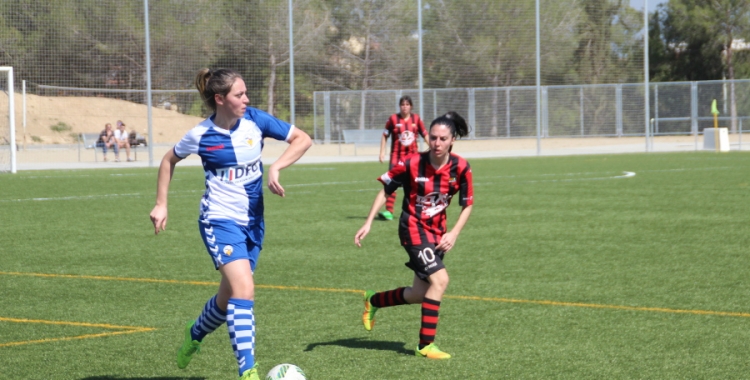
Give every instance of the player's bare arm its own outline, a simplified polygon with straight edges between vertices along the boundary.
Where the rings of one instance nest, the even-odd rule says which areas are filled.
[[[171,148],[165,155],[162,160],[160,166],[157,179],[157,190],[156,203],[150,214],[150,218],[154,226],[156,234],[166,229],[167,219],[168,214],[167,209],[167,202],[169,187],[176,163],[182,159],[175,155]]]
[[[462,208],[461,212],[457,221],[453,228],[448,232],[442,236],[440,243],[436,247],[436,249],[446,252],[450,250],[454,247],[458,236],[468,220],[472,210],[473,205],[469,205]]]
[[[285,195],[285,191],[279,182],[279,178],[280,170],[289,166],[298,160],[312,145],[312,141],[308,134],[297,128],[295,128],[289,140],[289,145],[283,153],[270,167],[268,171],[268,189],[274,194],[284,197]]]
[[[354,241],[357,246],[361,248],[361,242],[368,233],[371,227],[372,222],[380,209],[385,203],[387,198],[384,189],[381,189],[376,196],[373,202],[373,204],[366,220],[363,226],[359,229],[355,235]]]

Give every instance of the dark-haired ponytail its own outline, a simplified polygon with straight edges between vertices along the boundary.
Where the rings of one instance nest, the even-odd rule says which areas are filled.
[[[430,125],[430,129],[436,125],[444,125],[448,127],[451,131],[452,137],[466,137],[469,133],[469,127],[466,121],[461,115],[454,111],[450,111],[445,114],[435,119]]]

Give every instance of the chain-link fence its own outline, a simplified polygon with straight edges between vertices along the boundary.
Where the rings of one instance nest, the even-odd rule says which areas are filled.
[[[10,108],[8,92],[9,94],[9,78],[10,72],[0,69],[0,172],[7,172],[12,170],[11,141],[9,110]]]
[[[349,129],[382,129],[389,116],[397,111],[398,100],[403,94],[414,98],[415,107],[422,106],[424,119],[429,121],[450,110],[454,110],[466,116],[473,129],[470,138],[481,139],[514,138],[536,138],[536,91],[534,87],[498,87],[493,88],[433,89],[423,91],[424,101],[420,100],[418,90],[367,91],[336,91],[316,93],[314,98],[315,120],[313,137],[326,143],[343,141],[342,131]],[[545,138],[646,136],[643,84],[607,84],[593,85],[544,86],[541,90],[542,113],[541,136]],[[710,110],[712,101],[716,99],[721,108],[721,126],[729,128],[732,134],[746,130],[750,116],[750,80],[730,81],[678,82],[672,83],[650,83],[651,134],[655,136],[676,135],[694,135],[714,126]],[[731,87],[735,88],[735,101],[731,101]],[[736,112],[732,118],[732,103]]]
[[[474,139],[535,138],[539,119],[541,137],[580,136],[628,136],[641,134],[645,127],[643,14],[625,2],[612,0],[541,0],[537,35],[535,2],[506,0],[447,1],[405,0],[266,0],[262,1],[208,0],[143,1],[139,0],[17,0],[0,3],[0,65],[15,68],[16,87],[26,83],[27,123],[16,138],[27,150],[33,146],[77,144],[79,134],[100,132],[105,123],[120,120],[142,135],[151,127],[153,144],[171,145],[208,113],[192,88],[195,73],[203,67],[229,67],[241,72],[247,85],[250,104],[296,124],[322,142],[340,141],[342,129],[380,128],[394,111],[399,95],[410,95],[415,101],[415,110],[427,121],[449,110],[458,110],[472,123]],[[655,133],[683,133],[685,112],[681,111],[693,101],[704,108],[706,98],[728,99],[725,94],[735,94],[735,108],[722,115],[747,115],[739,108],[746,89],[699,90],[700,99],[691,98],[690,84],[653,85],[651,114],[656,117]],[[147,120],[146,65],[151,65],[153,120]],[[537,66],[541,87],[542,116],[537,118]],[[691,120],[707,115],[698,109]],[[146,44],[150,47],[150,63],[146,58]],[[148,13],[149,34],[143,20]],[[542,50],[536,52],[537,36]]]

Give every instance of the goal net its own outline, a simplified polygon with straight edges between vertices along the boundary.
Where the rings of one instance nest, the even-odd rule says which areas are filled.
[[[0,172],[7,172],[16,173],[16,157],[15,126],[13,76],[13,71],[12,67],[0,67]]]

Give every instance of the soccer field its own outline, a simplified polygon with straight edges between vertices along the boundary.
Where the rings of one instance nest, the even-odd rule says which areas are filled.
[[[430,361],[412,356],[420,326],[418,305],[381,309],[373,332],[365,332],[360,321],[363,289],[386,290],[411,283],[412,274],[403,264],[408,257],[397,241],[396,222],[376,221],[360,249],[353,244],[353,235],[364,221],[386,166],[378,163],[299,165],[283,170],[280,178],[288,194],[283,200],[266,190],[266,240],[256,273],[257,360],[262,374],[278,363],[288,362],[301,366],[312,380],[346,379],[649,378],[746,378],[750,366],[750,285],[748,270],[750,197],[750,153],[690,153],[581,156],[470,160],[474,174],[475,205],[470,221],[445,261],[452,280],[441,308],[436,344],[454,357],[447,361]],[[215,293],[219,279],[201,241],[197,225],[198,203],[203,191],[202,168],[177,166],[171,187],[167,231],[155,237],[148,215],[155,200],[156,169],[37,171],[0,177],[0,379],[230,379],[238,377],[225,326],[206,338],[201,351],[186,370],[178,370],[173,360],[187,321],[196,318],[206,300]],[[456,202],[449,209],[449,227],[461,208]]]

